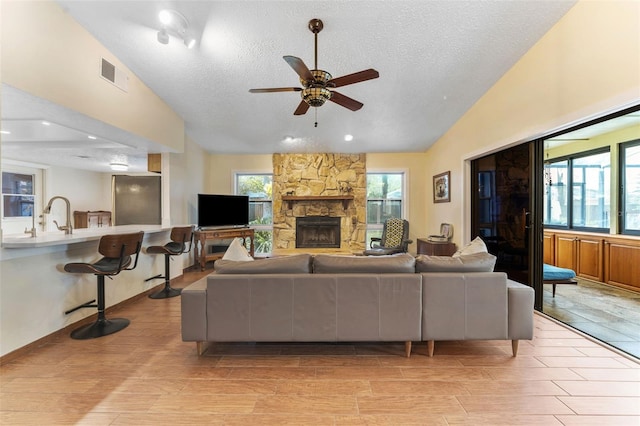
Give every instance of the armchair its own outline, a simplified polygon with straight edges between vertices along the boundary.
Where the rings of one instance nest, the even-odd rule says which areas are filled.
[[[370,249],[364,251],[363,255],[386,255],[398,253],[404,253],[408,251],[408,245],[413,242],[413,241],[408,238],[409,232],[409,223],[407,220],[396,218],[392,218],[385,221],[381,238],[375,237],[371,239]]]

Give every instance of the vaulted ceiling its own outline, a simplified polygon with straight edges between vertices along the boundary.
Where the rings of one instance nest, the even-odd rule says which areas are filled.
[[[84,1],[57,0],[59,4],[185,120],[185,132],[193,141],[213,153],[333,152],[423,152],[442,135],[576,3],[572,0],[370,1]],[[301,58],[310,69],[314,64],[314,36],[306,26],[311,18],[321,18],[325,27],[318,35],[318,67],[337,77],[370,68],[379,71],[380,78],[338,88],[339,92],[365,104],[359,111],[352,111],[330,102],[299,117],[292,114],[300,102],[300,92],[251,94],[248,89],[270,87],[300,87],[298,76],[282,57],[286,54]],[[158,12],[163,8],[175,9],[187,19],[190,33],[196,37],[196,46],[189,51],[179,39],[171,36],[168,45],[157,42]],[[122,135],[106,130],[102,137],[114,143],[133,144]],[[11,119],[47,118],[55,122],[55,117],[17,117],[13,113]],[[6,106],[10,112],[17,109],[3,100],[3,120]],[[343,137],[349,133],[354,139],[348,143]],[[147,148],[135,146],[141,153]]]

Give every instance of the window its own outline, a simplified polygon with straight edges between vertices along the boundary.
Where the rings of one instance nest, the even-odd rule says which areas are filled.
[[[620,229],[623,234],[629,234],[640,235],[640,140],[624,143],[620,145],[620,178],[621,222]]]
[[[589,153],[554,162],[550,162],[545,165],[545,194],[544,225],[603,232],[608,232],[610,225],[610,184],[611,174],[610,151]]]
[[[270,253],[272,249],[273,235],[272,191],[272,174],[246,174],[236,173],[236,195],[248,195],[250,202],[249,223],[255,230],[255,255],[265,255]]]
[[[392,218],[404,218],[405,190],[405,173],[367,173],[367,218],[366,247],[369,247],[370,243],[372,237],[381,237],[385,220]]]
[[[34,175],[9,172],[2,172],[3,218],[16,218],[29,217],[33,216],[35,198],[34,193]]]

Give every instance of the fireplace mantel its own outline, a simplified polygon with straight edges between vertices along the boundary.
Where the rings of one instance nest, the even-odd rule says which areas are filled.
[[[311,195],[303,196],[283,195],[282,200],[288,202],[288,209],[291,209],[294,202],[311,201],[342,201],[344,209],[347,209],[349,201],[355,200],[353,195],[337,195],[331,196]]]

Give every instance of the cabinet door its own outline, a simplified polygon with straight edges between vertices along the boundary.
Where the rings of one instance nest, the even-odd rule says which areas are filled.
[[[556,235],[555,246],[556,266],[569,269],[576,270],[576,240],[574,236],[567,237]]]
[[[640,244],[616,242],[605,243],[605,268],[604,279],[606,283],[638,291],[640,288]]]
[[[78,211],[74,211],[74,226],[73,224],[74,229],[88,228],[87,217],[87,212]]]
[[[545,233],[543,236],[543,262],[550,265],[555,265],[555,234]]]
[[[580,276],[598,281],[603,281],[602,265],[603,253],[603,239],[593,239],[581,237],[577,241],[578,250],[576,275]]]

